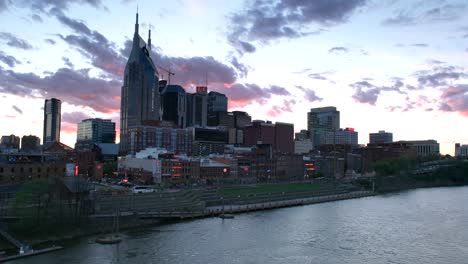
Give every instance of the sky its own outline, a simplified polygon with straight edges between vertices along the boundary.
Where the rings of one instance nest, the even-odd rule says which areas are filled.
[[[435,139],[441,144],[441,153],[454,155],[454,143],[468,144],[468,15],[468,3],[463,0],[263,0],[237,1],[195,0],[161,1],[139,0],[0,0],[0,135],[43,135],[43,108],[45,99],[54,97],[62,100],[61,142],[74,147],[77,123],[86,118],[95,117],[112,119],[119,126],[120,96],[123,71],[130,51],[137,8],[139,13],[140,35],[147,40],[149,28],[152,32],[152,58],[156,65],[174,72],[170,83],[182,85],[188,92],[193,92],[196,85],[208,84],[208,89],[226,94],[229,100],[229,110],[246,111],[255,119],[294,123],[295,132],[307,128],[307,112],[316,107],[336,106],[341,114],[341,128],[351,127],[358,131],[360,144],[368,143],[369,134],[381,130],[393,133],[394,140],[416,140]],[[160,78],[168,76],[163,70],[159,70]]]

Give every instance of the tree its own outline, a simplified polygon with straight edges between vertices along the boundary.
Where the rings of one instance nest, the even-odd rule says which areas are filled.
[[[25,219],[33,219],[37,225],[43,218],[47,216],[47,208],[50,201],[50,196],[49,194],[50,188],[49,182],[45,179],[37,179],[24,184],[21,188],[16,195],[14,206],[16,213],[21,217]]]

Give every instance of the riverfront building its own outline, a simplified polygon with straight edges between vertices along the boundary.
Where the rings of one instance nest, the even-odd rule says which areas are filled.
[[[116,132],[115,131],[115,123],[108,119],[93,118],[95,119],[86,119],[82,121],[78,124],[77,133],[77,142],[88,141],[95,143],[115,143]]]
[[[50,99],[46,99],[44,106],[44,114],[43,137],[43,141],[44,145],[55,141],[60,142],[61,115],[61,100],[54,98]]]
[[[322,107],[320,108],[312,108],[307,116],[308,120],[307,121],[309,134],[315,147],[323,143],[322,141],[324,136],[323,134],[326,132],[332,132],[338,130],[340,127],[340,113],[336,107]]]
[[[133,38],[132,49],[125,68],[123,83],[121,94],[120,133],[120,150],[123,155],[130,151],[130,128],[137,126],[141,126],[145,122],[156,121],[160,119],[160,109],[159,76],[156,68],[150,56],[151,46],[151,31],[149,31],[148,44],[146,44],[139,34],[138,13],[136,15],[135,31]]]
[[[383,130],[382,130],[377,133],[370,133],[369,136],[369,144],[379,144],[392,143],[393,141],[393,134],[388,132],[386,132]]]
[[[183,87],[179,85],[165,85],[161,92],[161,99],[162,119],[166,121],[170,121],[174,123],[177,127],[181,128],[185,128],[187,120],[186,116],[187,114],[186,107],[187,101],[186,97],[186,93]]]
[[[421,157],[428,156],[436,156],[440,155],[440,148],[439,143],[435,140],[416,140],[412,141],[399,141],[396,143],[404,143],[409,145],[416,150],[416,155]]]
[[[468,145],[461,145],[460,143],[456,143],[455,146],[455,157],[468,157]]]
[[[287,123],[282,123],[278,122],[274,124],[270,121],[254,120],[251,125],[246,126],[244,129],[245,142],[244,145],[250,147],[254,146],[258,144],[268,144],[272,146],[272,152],[290,153],[294,153],[294,125]]]

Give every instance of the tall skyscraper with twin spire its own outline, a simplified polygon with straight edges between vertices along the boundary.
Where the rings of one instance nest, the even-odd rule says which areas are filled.
[[[120,150],[121,154],[128,154],[131,141],[128,129],[134,126],[140,126],[147,122],[160,120],[160,97],[158,85],[159,77],[157,70],[150,56],[151,46],[151,30],[149,30],[148,46],[139,34],[138,13],[137,11],[132,49],[125,68],[123,84],[121,92],[121,105],[120,128]]]

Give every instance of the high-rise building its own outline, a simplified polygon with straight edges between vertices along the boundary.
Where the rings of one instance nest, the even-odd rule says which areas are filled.
[[[227,111],[228,99],[224,94],[217,92],[212,91],[208,93],[208,97],[207,116],[208,114],[207,120],[208,126],[218,126],[219,124],[219,114],[222,113],[226,113]]]
[[[467,157],[468,155],[468,145],[461,145],[460,143],[456,143],[455,146],[455,157]]]
[[[13,135],[3,136],[2,135],[1,139],[0,143],[2,147],[3,148],[10,149],[14,149],[19,150],[20,143],[20,139],[19,137],[12,134]]]
[[[355,128],[344,128],[346,129],[341,129],[333,131],[325,131],[321,134],[323,135],[321,139],[320,145],[332,145],[337,144],[346,145],[357,146],[358,144],[358,132],[353,129]]]
[[[271,145],[274,152],[289,153],[294,153],[294,124],[282,123],[278,122],[275,124],[273,124],[269,121],[254,120],[251,125],[245,127],[244,130],[245,141],[244,144],[246,146],[254,146],[260,144],[266,144]]]
[[[206,90],[200,89],[197,86],[197,92],[192,94],[187,94],[187,127],[192,126],[207,127],[207,105],[208,99],[207,95]]]
[[[94,143],[115,143],[116,132],[115,131],[115,123],[108,119],[92,118],[94,119],[86,119],[82,121],[78,124],[77,133],[77,142],[88,141]]]
[[[162,90],[161,95],[161,99],[162,119],[166,121],[172,121],[177,127],[182,128],[186,128],[186,104],[187,102],[186,97],[186,93],[183,87],[176,85],[166,85]]]
[[[319,108],[312,108],[308,114],[308,128],[309,134],[313,142],[314,146],[319,145],[321,140],[323,137],[323,132],[328,131],[337,131],[340,127],[340,112],[334,107],[323,107]]]
[[[392,143],[393,141],[393,134],[382,130],[377,133],[370,133],[369,136],[369,144],[381,144]]]
[[[55,141],[60,142],[61,115],[61,100],[54,98],[50,99],[45,99],[44,112],[43,143],[45,144],[50,143]]]
[[[159,76],[156,68],[150,56],[151,46],[151,31],[149,31],[148,46],[139,35],[138,12],[136,16],[135,30],[133,40],[132,49],[125,68],[123,83],[121,94],[120,138],[120,149],[121,153],[128,153],[130,146],[128,129],[134,126],[139,126],[146,122],[156,121],[160,119],[160,106],[159,83]]]
[[[34,152],[38,150],[39,150],[40,144],[40,138],[36,136],[32,135],[28,135],[30,136],[23,136],[21,140],[21,151],[24,152]]]
[[[276,122],[275,125],[275,144],[274,148],[277,152],[286,153],[294,153],[294,125],[289,123]]]
[[[238,128],[242,128],[247,126],[251,124],[252,120],[251,121],[251,117],[247,112],[239,111],[233,111],[234,116],[235,120],[235,127]]]
[[[440,155],[440,147],[439,143],[435,140],[415,140],[411,141],[401,140],[403,141],[398,141],[395,143],[406,144],[407,144],[414,149],[415,149],[417,157],[418,156],[436,156]]]

